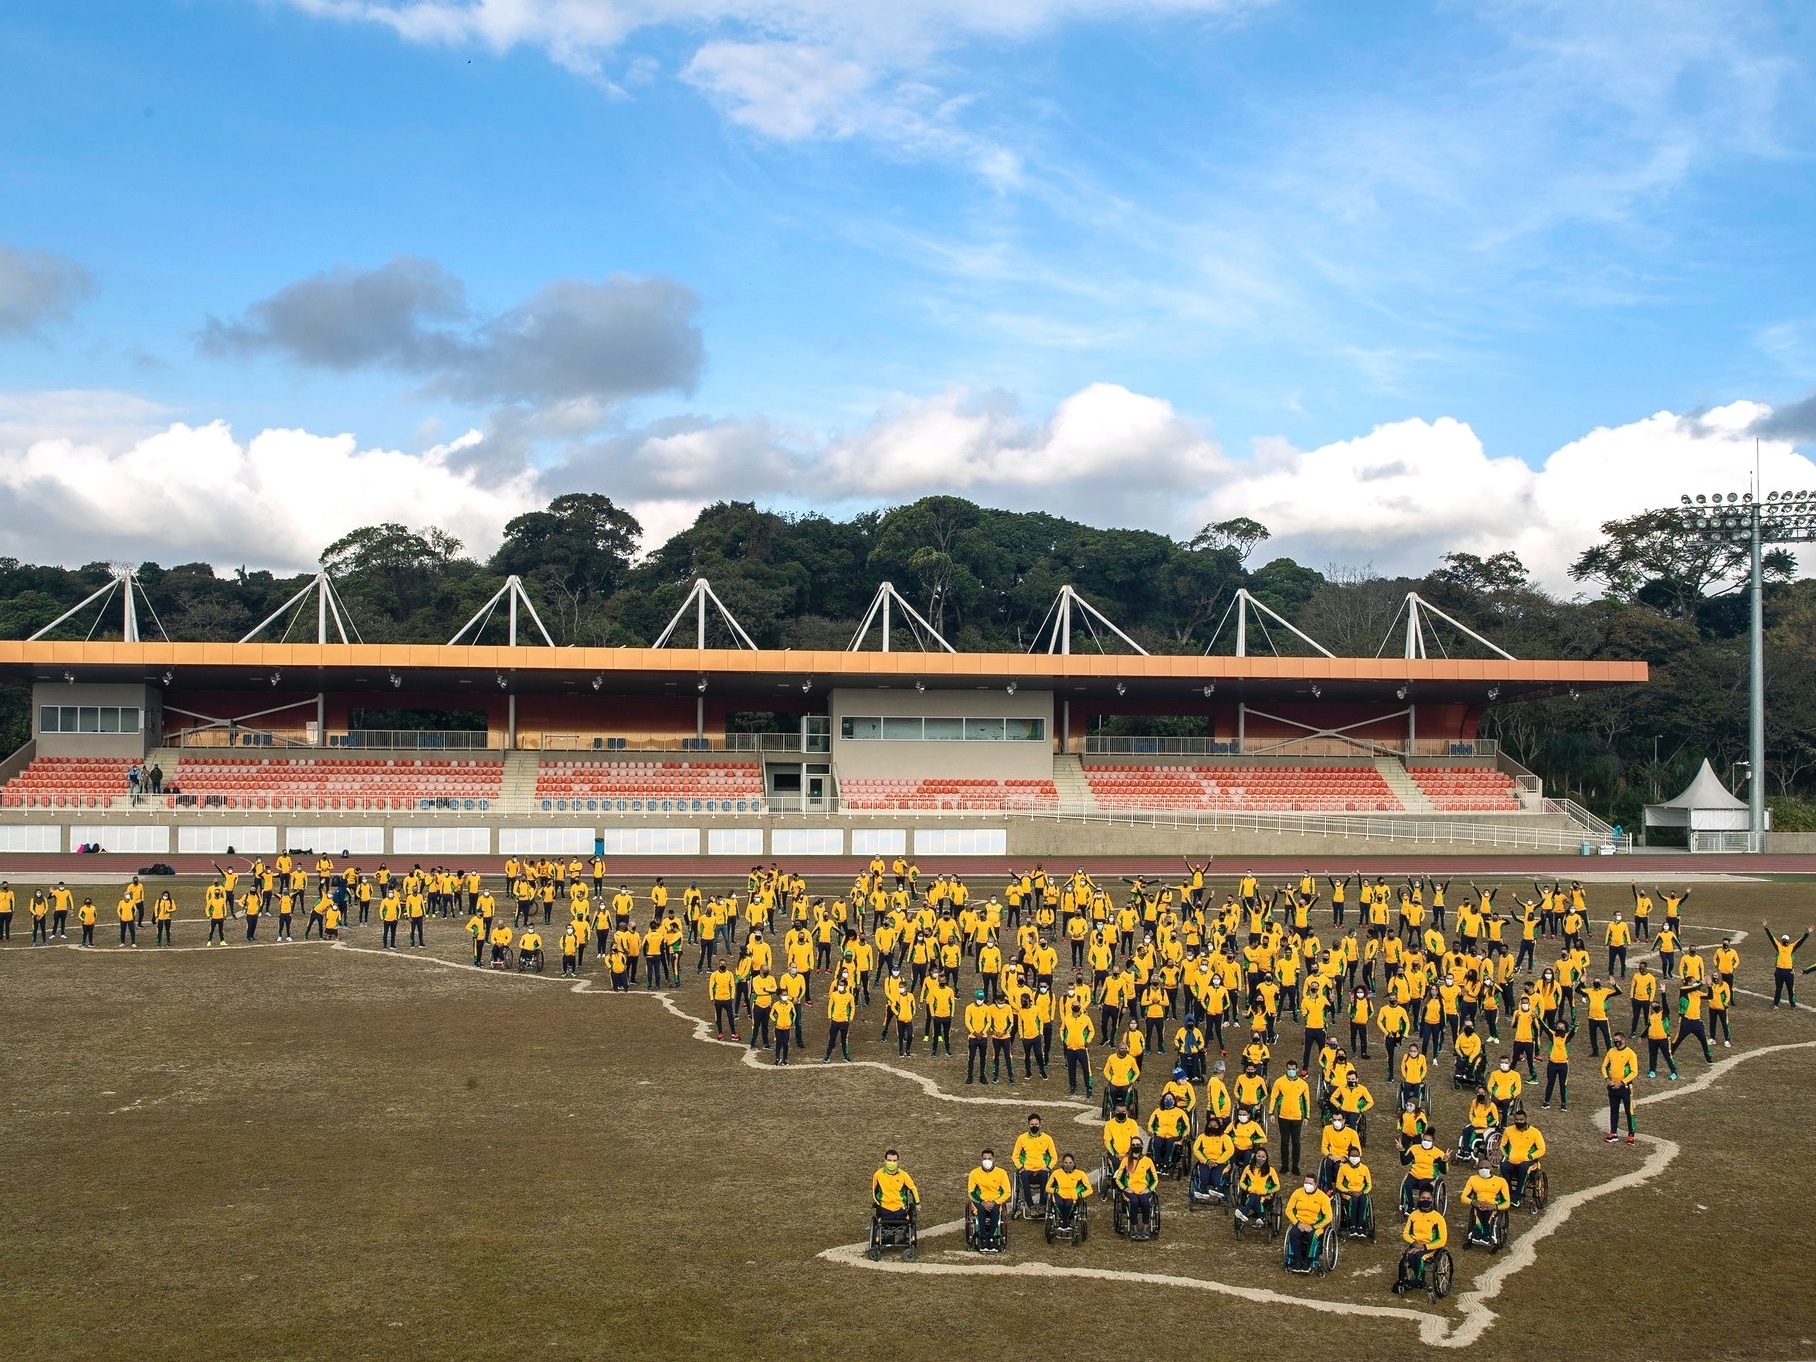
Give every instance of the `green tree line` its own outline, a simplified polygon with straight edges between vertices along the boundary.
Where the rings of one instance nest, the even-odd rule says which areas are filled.
[[[1650,685],[1492,705],[1482,728],[1556,792],[1631,826],[1642,803],[1673,795],[1706,756],[1726,780],[1746,751],[1746,565],[1735,551],[1689,541],[1656,515],[1609,522],[1571,571],[1586,590],[1567,599],[1539,589],[1515,554],[1447,554],[1427,576],[1386,578],[1366,569],[1315,568],[1263,553],[1267,528],[1245,518],[1217,523],[1186,542],[1143,529],[1100,529],[1042,513],[994,510],[954,497],[934,497],[845,520],[770,512],[748,503],[719,502],[662,545],[645,546],[639,522],[603,495],[576,492],[508,522],[499,549],[483,561],[442,530],[387,524],[364,527],[331,544],[321,556],[365,642],[446,642],[513,573],[521,577],[557,645],[649,645],[703,575],[760,647],[844,649],[881,582],[888,580],[961,651],[1044,650],[1054,597],[1067,582],[1151,653],[1234,652],[1231,600],[1243,587],[1340,655],[1396,654],[1395,613],[1411,589],[1519,657],[1648,661]],[[1796,577],[1794,559],[1780,551],[1767,558],[1768,790],[1780,828],[1816,827],[1816,583]],[[309,576],[145,563],[136,569],[152,614],[140,621],[143,637],[235,641],[307,583]],[[25,638],[110,579],[109,563],[70,569],[0,559],[0,637]],[[25,693],[13,687],[0,700],[0,739],[9,751],[29,734]],[[51,637],[119,637],[117,611],[98,624],[88,611]],[[1249,651],[1306,652],[1287,631],[1250,629]],[[1074,622],[1073,649],[1124,648],[1106,631]],[[312,603],[264,636],[314,637]],[[1444,634],[1451,655],[1486,655],[1460,634]],[[502,611],[483,630],[484,641],[503,641]],[[715,619],[711,643],[728,642]]]

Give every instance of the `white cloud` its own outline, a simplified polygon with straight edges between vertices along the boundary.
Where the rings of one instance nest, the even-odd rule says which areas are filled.
[[[520,46],[539,50],[557,64],[622,92],[622,85],[605,79],[605,66],[632,37],[647,29],[672,28],[699,39],[682,77],[716,100],[737,123],[779,140],[867,135],[912,151],[955,153],[993,181],[1014,177],[1014,156],[960,131],[952,115],[965,103],[922,82],[943,53],[973,39],[1019,39],[1068,20],[1149,13],[1230,11],[1253,8],[1270,0],[917,0],[906,4],[883,0],[290,0],[299,9],[326,18],[382,25],[410,42],[448,46],[481,45],[501,53]],[[633,57],[625,69],[625,86],[648,73]]]
[[[1269,440],[1238,459],[1162,399],[1096,383],[1061,401],[1044,420],[1029,420],[1009,395],[952,390],[894,404],[860,429],[826,438],[756,420],[676,419],[571,447],[565,462],[543,469],[486,458],[487,437],[475,430],[421,454],[361,447],[354,437],[272,429],[240,442],[225,424],[170,424],[162,408],[119,393],[52,393],[0,398],[0,551],[30,561],[77,563],[99,558],[302,568],[348,529],[387,520],[447,529],[480,555],[494,548],[508,518],[573,488],[605,492],[644,521],[648,548],[688,525],[703,505],[726,498],[839,514],[945,492],[994,506],[1043,510],[1097,525],[1147,528],[1187,538],[1208,521],[1248,514],[1274,531],[1266,550],[1318,567],[1334,561],[1421,575],[1447,551],[1516,551],[1545,586],[1574,594],[1568,564],[1598,537],[1602,521],[1673,503],[1682,492],[1745,491],[1769,407],[1744,401],[1685,417],[1668,412],[1587,433],[1535,466],[1487,451],[1467,423],[1411,418],[1306,452]],[[1785,438],[1760,441],[1761,468],[1767,488],[1816,488],[1816,467]]]
[[[241,443],[223,421],[196,427],[179,423],[136,435],[120,419],[120,395],[102,394],[84,411],[76,394],[60,394],[67,418],[62,435],[44,431],[42,409],[29,430],[26,423],[0,425],[0,551],[29,561],[74,563],[108,560],[203,561],[296,570],[312,564],[325,545],[358,526],[392,520],[418,527],[438,524],[483,554],[497,544],[507,518],[541,504],[534,478],[529,474],[489,487],[457,469],[458,456],[477,434],[415,456],[394,450],[361,449],[352,435],[320,436],[297,430],[269,429]]]

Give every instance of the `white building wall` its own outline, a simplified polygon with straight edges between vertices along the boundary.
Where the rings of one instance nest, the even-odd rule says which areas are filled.
[[[833,758],[838,779],[871,778],[1051,779],[1053,758],[1054,702],[1051,691],[1020,689],[1012,697],[1001,686],[974,690],[834,689],[830,695]],[[1044,726],[1041,741],[940,741],[844,740],[841,735],[845,716],[881,716],[957,717],[1041,719]]]

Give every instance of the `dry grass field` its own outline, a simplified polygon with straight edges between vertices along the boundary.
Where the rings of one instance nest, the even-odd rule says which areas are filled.
[[[810,1011],[807,1053],[787,1071],[747,1062],[740,1048],[709,1043],[659,999],[472,969],[458,922],[431,922],[429,951],[377,952],[377,926],[349,931],[346,942],[201,949],[200,882],[180,881],[176,950],[27,948],[24,917],[0,957],[0,1022],[8,1078],[0,1111],[0,1258],[7,1356],[18,1359],[173,1358],[860,1357],[910,1359],[1043,1353],[1078,1358],[1387,1358],[1425,1350],[1416,1318],[1306,1308],[1308,1301],[1439,1315],[1442,1334],[1481,1358],[1783,1358],[1816,1355],[1816,1293],[1801,1253],[1816,1176],[1816,1046],[1740,1061],[1704,1087],[1702,1057],[1682,1056],[1682,1094],[1641,1106],[1641,1130],[1675,1145],[1604,1146],[1602,1093],[1580,1040],[1571,1110],[1532,1113],[1548,1137],[1554,1201],[1658,1163],[1648,1181],[1584,1200],[1554,1222],[1516,1215],[1519,1235],[1548,1230],[1531,1265],[1504,1274],[1492,1299],[1470,1301],[1487,1258],[1457,1251],[1458,1291],[1441,1305],[1390,1296],[1395,1247],[1349,1244],[1332,1279],[1288,1276],[1273,1244],[1235,1241],[1226,1215],[1185,1213],[1180,1186],[1166,1184],[1164,1233],[1149,1244],[1118,1241],[1101,1214],[1085,1247],[1051,1247],[1019,1226],[1006,1256],[980,1263],[956,1236],[924,1238],[919,1271],[878,1270],[820,1256],[864,1236],[868,1179],[885,1145],[897,1144],[926,1196],[928,1226],[960,1214],[964,1177],[987,1142],[1005,1152],[1030,1110],[1041,1109],[1060,1144],[1096,1158],[1099,1130],[1066,1106],[1064,1078],[985,1090],[963,1086],[963,1060],[916,1056],[899,1067],[936,1082],[943,1098],[885,1067],[819,1063],[825,1021]],[[1747,929],[1731,1059],[1762,1047],[1816,1042],[1816,1015],[1771,1010],[1760,918],[1801,931],[1816,915],[1808,884],[1781,880],[1701,884],[1685,910],[1690,924]],[[877,1001],[855,1026],[857,1059],[896,1065]],[[1464,1105],[1444,1081],[1434,1085],[1441,1135],[1453,1136]],[[689,1017],[709,1015],[702,984],[691,973],[671,1004]],[[1377,1136],[1369,1160],[1385,1189],[1399,1180],[1390,1144]],[[1116,1276],[1133,1272],[1224,1284],[1236,1293]],[[1627,898],[1624,884],[1593,891],[1598,917]]]

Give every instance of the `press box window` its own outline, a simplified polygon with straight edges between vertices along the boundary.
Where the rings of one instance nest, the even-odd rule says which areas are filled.
[[[136,707],[88,706],[41,706],[39,728],[42,733],[135,734],[140,731],[141,710]]]

